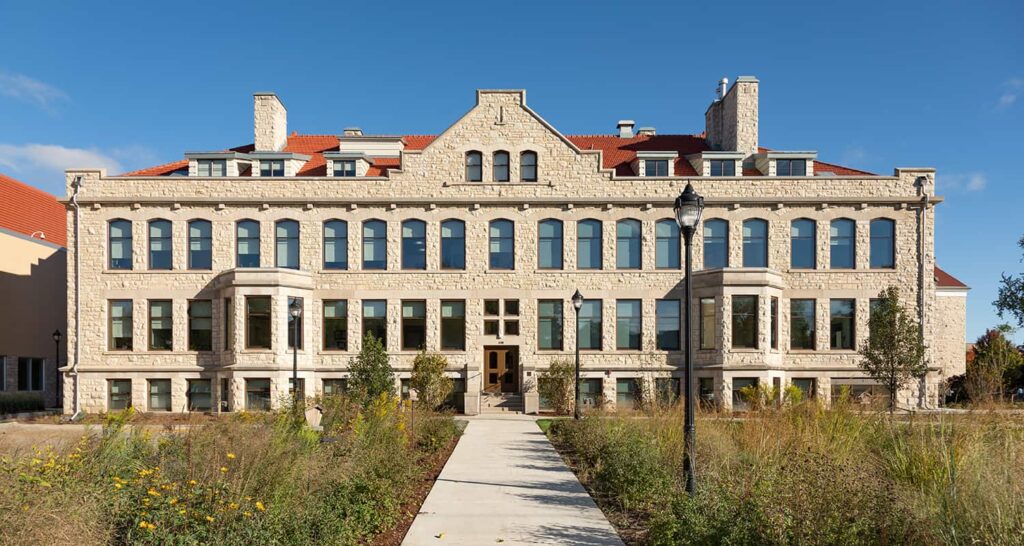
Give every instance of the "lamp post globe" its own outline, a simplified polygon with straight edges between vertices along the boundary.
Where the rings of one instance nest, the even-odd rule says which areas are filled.
[[[685,188],[675,200],[673,209],[676,220],[684,238],[686,253],[684,320],[685,374],[684,389],[684,450],[683,469],[687,494],[693,495],[696,488],[695,463],[695,436],[693,382],[693,364],[694,354],[692,342],[692,288],[691,284],[692,270],[692,238],[699,224],[704,208],[704,198],[697,193],[689,182]]]
[[[53,332],[52,337],[56,344],[60,342],[62,338],[62,334],[59,329],[58,329]]]
[[[298,304],[298,299],[293,299],[288,308],[288,312],[292,320],[292,337],[293,359],[292,392],[293,393],[294,409],[298,412],[299,394],[298,387],[297,360],[298,334],[297,330],[299,317],[302,315],[302,306]]]
[[[575,346],[575,370],[574,393],[574,419],[580,419],[580,407],[581,403],[580,396],[580,339],[579,341],[580,331],[579,327],[580,321],[579,312],[583,304],[584,298],[580,291],[577,288],[571,298],[572,304],[575,311],[576,337]]]

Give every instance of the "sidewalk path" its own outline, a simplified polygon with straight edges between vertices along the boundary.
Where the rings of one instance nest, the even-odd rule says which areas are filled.
[[[440,545],[463,545],[484,546],[494,544],[512,545],[527,544],[592,545],[623,546],[623,544],[606,518],[574,475],[564,463],[531,416],[486,416],[471,418],[458,444],[429,494],[403,542],[403,546]]]

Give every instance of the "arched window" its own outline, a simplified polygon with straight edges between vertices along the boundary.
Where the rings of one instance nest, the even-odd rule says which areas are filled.
[[[532,151],[525,151],[521,153],[520,160],[520,171],[521,181],[526,182],[535,182],[538,180],[537,157],[537,153]]]
[[[212,223],[206,220],[197,219],[193,220],[188,223],[188,269],[208,270],[212,268]]]
[[[601,269],[603,265],[602,254],[603,245],[602,224],[600,220],[592,219],[588,219],[577,222],[577,268],[582,270],[593,269]]]
[[[158,219],[149,222],[149,268],[157,270],[168,270],[172,269],[172,225],[169,220]]]
[[[109,264],[109,268],[113,270],[128,270],[132,269],[132,224],[130,220],[118,219],[110,221],[108,230]]]
[[[454,219],[441,222],[441,269],[448,269],[461,270],[465,269],[465,225],[463,221]]]
[[[641,269],[642,230],[640,221],[633,219],[626,219],[617,222],[616,229],[616,267],[619,269]]]
[[[386,223],[381,220],[368,220],[363,223],[363,270],[386,270],[387,266],[387,242]]]
[[[510,179],[509,165],[510,159],[509,153],[505,151],[498,151],[493,154],[493,180],[497,182],[508,182]]]
[[[870,268],[890,269],[895,267],[895,221],[885,218],[871,220],[870,227]]]
[[[851,269],[855,268],[855,252],[856,225],[854,221],[850,219],[836,219],[831,222],[830,231],[830,267],[833,269]]]
[[[298,222],[293,220],[281,220],[276,223],[275,229],[276,267],[282,268],[299,269],[299,234],[300,230]]]
[[[465,157],[466,167],[466,180],[470,182],[478,182],[482,181],[482,154],[477,151],[471,151],[466,153]]]
[[[768,222],[761,219],[750,219],[743,222],[743,267],[768,267]]]
[[[661,269],[679,269],[681,264],[680,253],[680,231],[677,223],[675,219],[663,219],[656,222],[656,268]]]
[[[324,269],[344,270],[348,268],[347,257],[348,251],[347,238],[348,240],[347,226],[347,222],[340,220],[329,220],[324,223]]]
[[[816,269],[816,221],[805,218],[792,220],[791,227],[791,268],[800,269]]]
[[[426,226],[425,222],[418,220],[407,220],[402,223],[402,269],[421,270],[426,269]]]
[[[236,228],[236,259],[237,267],[252,268],[260,267],[260,226],[258,222],[253,220],[242,220],[237,223]]]
[[[703,269],[723,268],[728,267],[728,236],[729,226],[728,221],[721,219],[711,219],[704,222],[703,233]]]
[[[556,219],[548,219],[540,222],[538,229],[538,267],[542,269],[563,269],[563,223]]]
[[[514,225],[512,221],[501,219],[491,221],[489,225],[489,263],[490,269],[505,270],[510,270],[514,269],[515,262],[514,239]]]

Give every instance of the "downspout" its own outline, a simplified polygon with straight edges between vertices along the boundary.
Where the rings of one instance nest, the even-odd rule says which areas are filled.
[[[80,386],[78,368],[80,357],[81,323],[80,316],[80,263],[79,240],[80,208],[77,199],[82,180],[82,176],[76,176],[72,183],[73,192],[70,201],[74,211],[74,225],[73,229],[74,243],[74,295],[75,336],[74,357],[70,373],[73,381],[73,413],[70,420],[76,420],[81,417],[80,394]]]
[[[928,196],[925,190],[926,177],[922,176],[917,178],[916,183],[918,187],[921,203],[918,212],[919,237],[918,260],[918,308],[919,336],[923,343],[925,339],[925,306],[926,296],[925,292],[926,258],[926,245]],[[927,386],[927,370],[920,380],[919,391],[919,406],[923,408],[928,407]],[[925,356],[927,363],[927,345]]]

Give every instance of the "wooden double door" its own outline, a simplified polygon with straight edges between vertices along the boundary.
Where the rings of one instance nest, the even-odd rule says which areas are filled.
[[[517,347],[485,347],[484,351],[483,386],[484,391],[490,393],[514,393],[519,391],[519,382],[518,371],[519,367]]]

